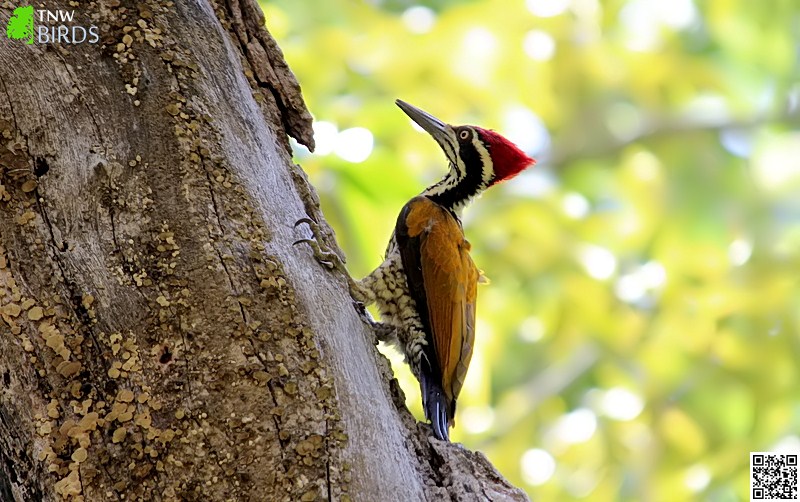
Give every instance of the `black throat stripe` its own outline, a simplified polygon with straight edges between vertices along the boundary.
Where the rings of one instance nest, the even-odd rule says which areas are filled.
[[[483,163],[479,153],[473,144],[469,142],[460,145],[459,154],[465,166],[466,175],[454,186],[446,191],[428,196],[431,200],[453,212],[455,208],[478,194],[483,189]]]

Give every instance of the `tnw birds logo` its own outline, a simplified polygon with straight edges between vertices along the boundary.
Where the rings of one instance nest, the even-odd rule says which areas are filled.
[[[93,25],[85,26],[75,23],[75,10],[57,10],[53,11],[47,10],[35,10],[33,6],[21,6],[14,9],[6,29],[7,38],[11,40],[20,40],[29,45],[36,43],[43,44],[51,43],[70,44],[78,44],[86,42],[93,44],[98,42],[100,38],[98,26]]]

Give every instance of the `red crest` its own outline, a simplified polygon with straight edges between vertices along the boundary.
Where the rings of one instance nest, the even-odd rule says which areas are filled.
[[[492,182],[494,184],[514,177],[526,168],[535,164],[535,160],[531,158],[510,141],[495,131],[475,127],[479,132],[481,138],[488,147],[492,160],[495,176]]]

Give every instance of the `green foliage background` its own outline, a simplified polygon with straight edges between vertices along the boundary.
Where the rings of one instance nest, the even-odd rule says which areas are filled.
[[[800,4],[795,0],[626,0],[431,1],[280,0],[262,3],[269,25],[298,78],[317,124],[319,154],[297,148],[296,156],[319,191],[325,213],[347,255],[351,274],[359,278],[379,264],[399,210],[406,201],[445,172],[444,158],[433,141],[413,128],[392,100],[402,98],[453,124],[474,123],[506,133],[540,161],[532,170],[484,195],[465,214],[465,231],[473,246],[473,258],[493,282],[479,289],[477,349],[459,406],[454,439],[486,453],[503,474],[539,501],[748,500],[748,451],[800,449],[800,83]],[[411,409],[421,418],[417,386],[397,356],[392,357]],[[356,163],[359,147],[370,155]]]

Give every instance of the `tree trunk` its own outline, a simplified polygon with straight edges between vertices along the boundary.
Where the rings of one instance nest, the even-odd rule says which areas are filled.
[[[76,23],[97,25],[101,39],[97,44],[34,44],[5,39],[0,54],[0,461],[0,501],[94,500],[522,500],[526,496],[503,480],[481,454],[431,439],[429,428],[413,421],[386,360],[374,348],[374,336],[354,311],[343,278],[318,265],[306,248],[291,246],[302,234],[293,223],[306,215],[322,222],[314,190],[292,160],[286,134],[313,148],[310,115],[254,0],[147,2],[110,0],[84,5],[48,2],[47,9],[75,10]],[[13,9],[4,4],[0,17],[5,27]]]

